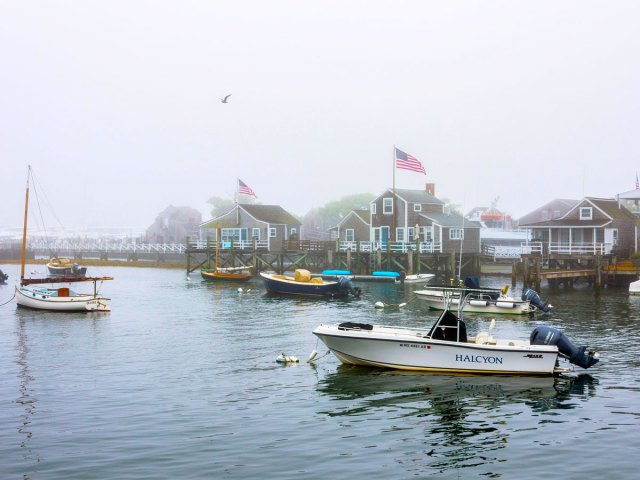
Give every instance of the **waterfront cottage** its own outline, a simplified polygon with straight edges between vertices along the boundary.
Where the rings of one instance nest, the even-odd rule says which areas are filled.
[[[520,227],[532,230],[530,249],[532,253],[539,250],[543,253],[572,255],[587,254],[615,254],[625,258],[638,250],[638,219],[626,208],[614,199],[605,199],[589,197],[585,197],[562,215],[549,219],[536,221],[530,214],[520,219]]]
[[[370,214],[369,210],[352,210],[336,225],[329,229],[330,239],[339,241],[341,245],[344,249],[348,249],[355,250],[355,245],[360,242],[368,242],[370,237]]]
[[[422,253],[443,253],[460,252],[461,246],[464,253],[480,253],[480,222],[466,220],[449,209],[442,201],[435,197],[435,184],[426,184],[425,190],[396,189],[394,198],[394,190],[388,189],[371,202],[370,207],[371,218],[370,225],[370,238],[375,248],[385,249],[389,240],[396,250],[399,245],[418,245]]]
[[[201,224],[202,230],[214,230],[207,237],[215,237],[215,230],[219,227],[223,248],[234,246],[242,248],[253,248],[266,249],[273,252],[279,252],[284,250],[287,241],[299,239],[301,223],[298,219],[278,205],[242,204],[236,204],[233,209],[226,213]]]
[[[149,243],[183,243],[188,236],[192,236],[197,233],[197,229],[202,220],[202,216],[200,212],[190,207],[177,207],[170,205],[157,216],[154,222],[145,232],[145,241]]]

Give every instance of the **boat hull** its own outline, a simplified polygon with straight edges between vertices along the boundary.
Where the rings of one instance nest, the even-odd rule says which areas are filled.
[[[299,282],[292,279],[278,278],[273,275],[260,272],[266,290],[269,294],[310,297],[323,298],[342,298],[347,297],[349,293],[347,289],[342,289],[337,282],[325,282],[321,283],[303,282]]]
[[[246,282],[253,278],[253,275],[249,273],[225,272],[219,271],[209,271],[201,270],[201,274],[202,278],[208,281],[214,281],[237,282]]]
[[[26,288],[16,288],[16,294],[15,296],[17,305],[21,307],[38,310],[69,312],[110,311],[110,299],[104,297],[85,294],[75,295],[64,297],[55,296],[42,289],[38,290],[34,290]]]
[[[436,275],[432,274],[409,274],[411,275],[406,275],[406,276],[403,281],[406,283],[410,284],[415,283],[427,283]]]
[[[470,343],[454,342],[424,338],[424,332],[413,330],[376,326],[371,330],[344,330],[335,325],[320,325],[313,332],[332,352],[342,363],[365,366],[414,371],[491,374],[552,375],[558,358],[558,349],[554,346],[531,345],[523,341],[505,341],[505,344],[485,345]]]
[[[46,265],[50,274],[54,276],[77,277],[84,277],[87,271],[87,267],[78,267],[77,269],[69,268],[55,267],[50,265]]]
[[[527,314],[534,311],[529,302],[509,297],[501,297],[494,299],[488,297],[486,298],[473,298],[464,302],[462,312],[518,315]],[[436,290],[419,290],[414,292],[417,298],[434,310],[459,310],[459,305],[460,301],[459,296],[451,296],[447,297],[443,292]]]

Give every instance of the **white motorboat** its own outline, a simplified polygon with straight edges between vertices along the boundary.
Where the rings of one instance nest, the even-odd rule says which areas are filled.
[[[512,314],[519,315],[531,313],[537,310],[548,312],[551,307],[547,302],[542,301],[537,293],[531,289],[527,289],[522,296],[518,298],[508,295],[508,284],[502,289],[451,287],[431,287],[421,290],[417,290],[413,293],[431,308],[437,310],[446,310],[448,303],[454,309],[466,312],[500,314]]]
[[[405,370],[468,373],[497,374],[548,375],[568,370],[559,368],[558,358],[562,357],[583,368],[588,368],[598,362],[598,353],[586,352],[587,346],[575,347],[560,330],[538,325],[527,340],[494,338],[490,332],[480,332],[474,337],[467,337],[465,323],[449,310],[444,310],[430,330],[386,326],[347,322],[333,325],[321,324],[313,332],[342,363],[365,366]]]
[[[422,273],[418,274],[410,274],[405,276],[403,282],[411,284],[420,283],[427,283],[432,280],[436,276],[433,274]]]
[[[638,281],[631,282],[629,286],[629,294],[634,295],[640,295],[640,280],[636,280]]]

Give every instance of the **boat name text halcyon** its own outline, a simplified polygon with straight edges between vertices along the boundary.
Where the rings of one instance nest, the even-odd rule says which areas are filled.
[[[503,358],[501,357],[488,356],[476,355],[468,355],[456,354],[456,362],[480,363],[491,364],[503,364]]]

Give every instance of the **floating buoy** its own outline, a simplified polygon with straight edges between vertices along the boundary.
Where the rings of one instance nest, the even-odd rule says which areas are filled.
[[[243,291],[243,290],[241,287],[237,289],[238,294],[239,293],[242,293]]]
[[[407,303],[405,302],[406,303],[402,303],[398,305],[398,308],[402,308],[402,307],[406,306]]]
[[[294,356],[286,355],[283,352],[281,355],[276,358],[276,362],[279,363],[297,363],[299,362],[298,358]]]
[[[318,353],[315,349],[314,349],[309,356],[308,360],[307,358],[307,363],[309,363],[311,362],[317,357]]]
[[[378,301],[374,304],[374,308],[379,309],[384,308],[385,306],[384,302]]]

